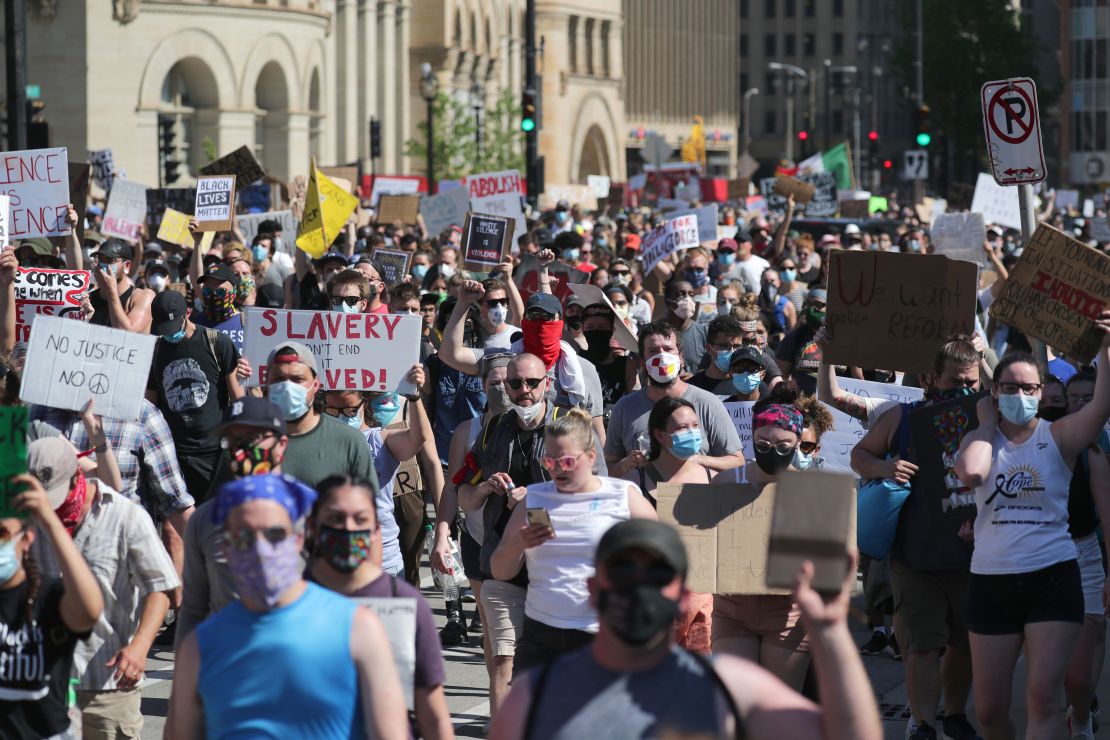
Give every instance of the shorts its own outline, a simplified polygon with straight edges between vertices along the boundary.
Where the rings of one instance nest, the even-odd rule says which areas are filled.
[[[711,627],[713,644],[724,638],[739,637],[754,637],[779,644],[798,652],[808,652],[809,648],[807,636],[800,620],[800,610],[789,595],[714,595]]]
[[[891,580],[894,614],[894,630],[903,653],[937,651],[949,644],[965,652],[968,648],[967,601],[969,573],[965,571],[922,570],[915,569],[896,559],[891,558]]]
[[[514,656],[517,644],[520,640],[523,633],[526,589],[510,583],[491,579],[482,582],[480,598],[484,611],[484,627],[490,641],[493,656]]]
[[[1103,569],[1102,552],[1096,533],[1074,540],[1078,554],[1078,558],[1084,601],[1084,612],[1088,615],[1104,616],[1105,612],[1102,603],[1102,594],[1106,579],[1106,575]]]
[[[1069,560],[1033,572],[1017,574],[971,574],[968,592],[968,624],[971,632],[986,635],[1006,635],[1022,633],[1025,625],[1037,622],[1069,622],[1082,624],[1084,616],[1084,600],[1079,566],[1077,560]]]
[[[480,556],[481,546],[461,527],[459,533],[459,542],[461,559],[464,573],[469,581],[482,583],[485,577],[480,568]]]
[[[558,628],[525,616],[523,633],[516,654],[513,665],[513,675],[517,676],[530,669],[544,664],[558,657],[575,651],[590,644],[594,638],[594,633],[576,629]]]
[[[141,710],[141,690],[137,687],[129,690],[105,690],[99,691],[77,690],[77,705],[81,711],[82,737],[92,740],[107,740],[125,738],[141,738],[143,724],[143,716]]]

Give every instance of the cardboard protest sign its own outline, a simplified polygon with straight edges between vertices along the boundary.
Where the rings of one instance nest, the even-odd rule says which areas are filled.
[[[346,191],[357,195],[355,185],[358,181],[358,166],[343,165],[341,166],[320,166],[318,169],[330,179],[334,181],[342,181]]]
[[[912,371],[931,367],[935,353],[952,333],[972,334],[977,298],[978,269],[973,263],[951,260],[943,256],[878,252],[836,251],[831,253],[826,322],[836,341],[823,353],[825,362],[863,367]]]
[[[77,222],[75,227],[78,239],[83,242],[84,238],[84,226],[90,182],[90,165],[86,163],[78,163],[70,162],[68,167],[70,194],[70,202],[73,206],[77,214]]]
[[[490,272],[509,255],[515,223],[515,219],[480,213],[468,213],[464,221],[462,239],[460,247],[464,269],[473,272]]]
[[[377,214],[377,224],[391,224],[398,222],[407,225],[416,225],[420,207],[421,197],[418,193],[409,195],[384,195],[380,198]]]
[[[86,270],[60,270],[19,267],[17,272],[14,288],[16,307],[16,341],[25,341],[29,339],[31,326],[38,315],[57,316],[85,320],[85,315],[81,308],[81,298],[89,292],[92,280],[91,273]]]
[[[350,215],[359,204],[358,198],[334,183],[316,167],[313,161],[312,174],[309,180],[303,216],[299,226],[296,241],[296,246],[313,258],[319,258],[325,253],[346,223]]]
[[[1088,224],[1090,237],[1098,243],[1103,244],[1110,242],[1110,224],[1105,217],[1097,217],[1090,220]]]
[[[392,286],[400,282],[407,275],[411,256],[409,252],[379,248],[372,251],[371,257],[380,263],[384,273],[380,276],[387,285]]]
[[[10,246],[10,206],[11,200],[10,196],[4,195],[0,195],[0,251]]]
[[[468,176],[466,180],[470,212],[491,214],[515,219],[515,228],[511,238],[514,245],[525,232],[526,222],[521,201],[523,191],[521,175],[514,169],[500,172],[479,174]]]
[[[201,177],[197,181],[196,196],[194,213],[200,231],[225,231],[231,229],[234,222],[234,210],[236,179],[234,175]]]
[[[103,417],[134,420],[139,417],[157,337],[67,319],[56,316],[39,316],[35,322],[28,349],[20,396],[23,401],[61,409],[80,410],[93,398],[96,411]]]
[[[694,592],[716,594],[788,594],[791,590],[770,588],[766,584],[767,560],[771,529],[771,516],[775,503],[775,485],[760,486],[751,484],[684,484],[662,483],[656,489],[658,520],[675,527],[687,550],[688,564],[687,586]]]
[[[98,186],[106,191],[111,190],[113,185],[114,171],[115,170],[113,153],[110,149],[89,150],[89,160],[91,167],[91,176]]]
[[[195,245],[195,240],[189,228],[189,216],[171,208],[167,208],[163,215],[157,235],[158,240],[192,249]]]
[[[643,265],[644,275],[649,275],[660,262],[678,250],[691,248],[699,246],[699,234],[698,217],[694,215],[684,215],[667,221],[642,238],[640,257]]]
[[[548,266],[548,275],[551,283],[549,287],[551,293],[557,297],[563,303],[573,295],[571,286],[586,283],[588,279],[588,274],[559,262],[554,262]],[[539,292],[539,263],[534,254],[522,254],[519,264],[513,272],[513,278],[517,285],[524,304],[534,293]]]
[[[420,192],[421,178],[417,177],[393,176],[375,176],[372,181],[370,200],[371,207],[377,208],[381,196],[391,194],[414,194]]]
[[[10,196],[9,239],[19,239],[68,235],[71,231],[66,219],[70,195],[67,150],[63,147],[0,153],[0,192]]]
[[[195,205],[196,195],[196,188],[162,188],[146,190],[147,220],[151,233],[156,233],[161,224],[161,220],[166,210],[171,209],[192,216]]]
[[[1037,228],[1013,269],[1003,291],[990,307],[990,315],[1053,347],[1055,351],[1089,364],[1098,352],[1104,334],[1093,323],[1110,302],[1110,257],[1073,239],[1063,232],[1042,223]]]
[[[866,429],[860,421],[825,403],[833,418],[833,428],[822,436],[820,454],[824,461],[823,470],[852,473],[850,461],[851,451],[866,433]],[[924,395],[921,389],[893,383],[883,383],[860,380],[848,377],[837,377],[837,383],[843,391],[868,399],[880,399],[891,405],[898,403],[909,403],[920,399]]]
[[[604,305],[612,312],[614,320],[614,338],[626,349],[631,352],[638,352],[637,336],[616,314],[615,308],[601,288],[591,284],[569,284],[568,286],[572,294],[582,300],[585,306],[600,304]]]
[[[724,402],[724,406],[742,443],[745,460],[754,460],[754,454],[752,420],[752,411],[755,401],[737,401],[733,402]]]
[[[849,567],[849,551],[855,549],[856,479],[854,475],[810,471],[804,472],[787,470],[778,474],[767,560],[767,583],[769,587],[792,588],[803,563],[810,560],[814,567],[813,589],[825,593],[838,593],[842,587]]]
[[[598,175],[587,175],[587,183],[596,199],[604,199],[608,198],[611,186],[611,181],[608,176]]]
[[[250,245],[257,234],[261,223],[268,220],[276,221],[281,226],[283,234],[292,235],[297,231],[298,222],[291,210],[282,210],[236,216],[236,223],[240,232],[243,236],[245,244]],[[286,244],[292,243],[290,238],[283,237]]]
[[[446,190],[432,196],[423,196],[420,205],[420,212],[423,218],[425,227],[429,235],[434,238],[455,224],[461,228],[468,209],[468,195],[466,189],[461,187]]]
[[[750,178],[741,178],[729,180],[727,184],[727,199],[739,203],[748,196],[750,188]]]
[[[795,185],[789,186],[796,195],[795,217],[799,217],[803,214],[807,217],[832,217],[836,215],[839,206],[836,174],[831,172],[806,174],[792,180],[813,186],[813,193],[807,203],[801,205],[797,200],[797,194],[802,191]],[[769,212],[781,217],[785,212],[787,197],[776,189],[781,176],[773,178],[762,178],[759,183],[762,197]],[[752,210],[749,204],[747,210]]]
[[[372,609],[382,623],[389,642],[395,665],[405,694],[406,704],[410,711],[414,710],[413,692],[414,688],[417,604],[417,599],[410,597],[359,597],[354,602]]]
[[[1055,204],[1057,208],[1065,212],[1069,208],[1078,208],[1079,204],[1079,191],[1071,189],[1057,189],[1055,192]]]
[[[234,175],[239,187],[245,187],[265,177],[265,173],[248,146],[244,145],[230,153],[223,156],[199,169],[198,173],[202,176]]]
[[[774,178],[774,193],[786,197],[793,195],[796,204],[801,205],[809,203],[813,198],[815,191],[814,185],[791,176],[780,174]]]
[[[998,185],[991,174],[985,173],[979,173],[969,210],[982,214],[986,223],[992,223],[1020,230],[1021,224],[1017,191],[1014,187]]]
[[[869,199],[861,200],[849,200],[840,202],[840,210],[842,218],[861,219],[867,219],[869,216]]]
[[[14,499],[22,491],[10,482],[12,478],[27,472],[27,438],[28,408],[24,406],[0,406],[0,518],[24,517],[26,513],[16,511],[14,507]]]
[[[718,239],[718,204],[712,203],[696,209],[688,209],[680,210],[668,215],[668,218],[676,219],[683,216],[695,215],[697,219],[699,242],[712,242],[714,250]]]
[[[372,314],[353,314],[244,307],[244,331],[243,356],[250,361],[253,371],[247,385],[265,384],[268,356],[271,350],[290,340],[302,343],[313,352],[322,386],[327,390],[389,391],[405,394],[415,392],[415,387],[404,378],[412,366],[419,361],[419,340],[422,324],[421,317],[414,315]]]
[[[117,237],[133,244],[137,243],[143,224],[147,217],[147,186],[117,178],[112,186],[100,231],[105,236]]]
[[[946,213],[937,217],[930,230],[930,239],[937,254],[942,254],[952,259],[971,261],[978,264],[983,262],[986,257],[983,246],[986,236],[986,230],[982,214],[974,213]]]

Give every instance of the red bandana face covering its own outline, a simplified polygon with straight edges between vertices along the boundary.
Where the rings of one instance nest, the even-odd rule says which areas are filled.
[[[543,361],[546,369],[550,370],[555,364],[559,357],[561,350],[560,340],[563,332],[563,320],[545,321],[530,319],[523,319],[521,325],[525,351],[538,357]]]
[[[81,515],[87,496],[87,485],[84,473],[79,471],[74,486],[68,493],[65,500],[55,511],[66,530],[72,537],[76,528],[80,521]]]

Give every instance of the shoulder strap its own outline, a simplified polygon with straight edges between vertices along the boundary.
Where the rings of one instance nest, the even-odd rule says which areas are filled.
[[[531,737],[535,723],[538,705],[549,678],[554,659],[549,659],[544,662],[535,677],[535,682],[531,689],[531,698],[523,730],[522,739],[527,740]]]
[[[727,705],[735,720],[735,740],[745,740],[747,735],[743,719],[736,701],[725,683],[715,669],[711,661],[701,654],[683,649],[689,655],[706,671],[707,675],[722,693]]]
[[[224,374],[224,369],[220,361],[217,349],[218,346],[219,332],[212,328],[208,327],[203,327],[208,348],[217,366],[219,372],[221,376]]]

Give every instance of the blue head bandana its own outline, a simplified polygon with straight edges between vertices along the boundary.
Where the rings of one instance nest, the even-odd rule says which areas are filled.
[[[248,476],[226,483],[218,491],[216,504],[213,511],[213,520],[222,524],[233,509],[249,501],[261,499],[271,500],[279,504],[288,511],[291,520],[295,522],[304,517],[310,510],[317,497],[316,491],[290,476],[273,474]]]

